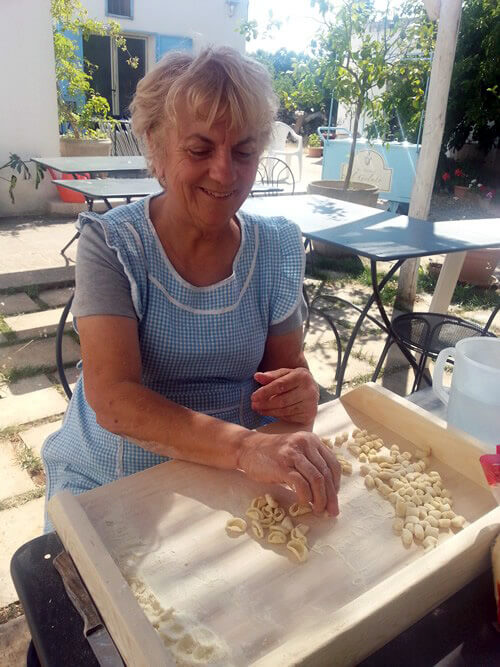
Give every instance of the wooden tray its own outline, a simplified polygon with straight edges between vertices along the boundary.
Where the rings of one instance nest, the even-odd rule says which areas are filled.
[[[354,458],[352,477],[343,477],[340,495],[341,514],[338,519],[321,519],[308,515],[300,519],[312,526],[308,537],[312,549],[308,563],[297,564],[284,547],[260,542],[248,535],[235,539],[227,536],[223,527],[230,515],[243,516],[251,498],[269,490],[285,507],[293,501],[292,493],[284,487],[256,484],[238,472],[222,471],[183,462],[169,462],[75,497],[64,491],[49,502],[49,513],[64,544],[72,556],[127,664],[136,667],[175,664],[138,604],[115,562],[128,548],[140,557],[139,573],[166,609],[171,607],[212,630],[229,647],[232,665],[354,665],[412,624],[489,566],[489,548],[500,527],[500,512],[484,480],[478,457],[483,453],[479,443],[416,406],[378,386],[367,384],[320,408],[314,429],[321,436],[358,427],[377,433],[389,444],[396,443],[412,452],[418,444],[432,447],[432,468],[438,470],[454,496],[454,509],[471,523],[459,533],[440,537],[438,548],[427,553],[415,545],[407,550],[392,532],[393,507],[375,491],[367,492]]]

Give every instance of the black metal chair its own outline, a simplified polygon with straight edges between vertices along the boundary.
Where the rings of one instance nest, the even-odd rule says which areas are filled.
[[[453,347],[464,338],[485,336],[496,337],[489,330],[492,323],[500,308],[500,303],[493,311],[484,327],[455,316],[437,313],[406,313],[395,318],[392,324],[395,336],[389,335],[371,380],[376,381],[390,348],[397,338],[410,350],[420,355],[415,372],[415,377],[411,392],[412,394],[419,389],[422,379],[430,383],[428,378],[424,375],[428,359],[435,360],[440,351],[448,347]]]
[[[267,196],[281,194],[294,194],[295,188],[295,179],[292,171],[286,162],[278,158],[270,156],[264,156],[259,163],[255,180],[255,187],[251,193],[251,196]]]
[[[62,350],[62,344],[66,321],[73,301],[74,294],[71,295],[61,314],[56,333],[56,362],[58,374],[62,385],[69,400],[72,396],[72,392],[69,386],[65,372]]]

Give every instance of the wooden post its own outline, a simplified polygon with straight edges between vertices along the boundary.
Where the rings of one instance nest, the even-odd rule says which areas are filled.
[[[427,220],[444,128],[449,90],[453,67],[461,14],[461,0],[441,0],[436,45],[431,71],[429,93],[426,107],[421,149],[417,165],[415,181],[410,201],[409,216],[423,220]],[[400,272],[395,307],[400,310],[412,310],[416,293],[419,259],[405,261]],[[430,19],[435,18],[439,4],[435,0],[431,1],[427,0],[426,6]]]

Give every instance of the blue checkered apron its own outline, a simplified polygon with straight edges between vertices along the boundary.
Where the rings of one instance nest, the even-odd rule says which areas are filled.
[[[262,358],[270,325],[283,321],[293,313],[300,301],[304,267],[304,256],[299,227],[281,218],[265,218],[240,212],[241,244],[233,265],[234,273],[220,282],[206,287],[192,286],[179,275],[166,256],[149,217],[149,197],[129,205],[116,208],[104,215],[82,214],[77,224],[81,228],[86,224],[101,224],[109,247],[115,250],[130,282],[132,298],[138,319],[143,385],[190,409],[253,429],[266,421],[251,409],[251,395],[257,386],[253,378]],[[168,460],[102,428],[86,399],[83,373],[77,383],[60,430],[48,437],[42,451],[47,478],[47,499],[64,488],[76,494]]]

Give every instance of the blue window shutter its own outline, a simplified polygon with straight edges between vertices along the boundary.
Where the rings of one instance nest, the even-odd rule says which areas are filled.
[[[68,102],[74,102],[77,109],[81,108],[85,102],[85,98],[82,94],[76,95],[71,95],[68,91],[68,82],[63,80],[60,84],[63,99]],[[80,33],[76,33],[69,31],[64,31],[63,35],[76,43],[76,54],[81,63],[81,67],[83,70],[83,40],[81,32]]]
[[[193,40],[187,37],[168,35],[164,35],[156,34],[156,61],[159,61],[166,52],[173,50],[192,51],[193,47]]]

